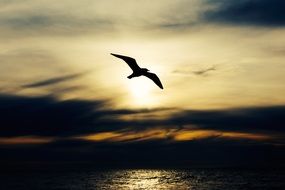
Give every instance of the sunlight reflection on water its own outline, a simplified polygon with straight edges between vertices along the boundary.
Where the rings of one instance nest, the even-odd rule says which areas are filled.
[[[145,189],[158,190],[170,189],[171,190],[218,190],[223,189],[240,190],[249,189],[253,190],[268,189],[285,190],[285,183],[284,179],[285,175],[285,170],[253,170],[231,169],[202,169],[180,170],[165,170],[159,169],[155,170],[149,169],[145,170],[141,169],[118,169],[116,170],[112,170],[94,171],[90,170],[86,171],[34,171],[28,172],[24,171],[20,172],[0,172],[0,189],[7,190],[64,190],[141,190]]]
[[[159,170],[129,170],[125,171],[117,172],[114,173],[112,182],[115,186],[114,190],[115,189],[188,189],[190,188],[190,184],[185,183],[185,181],[177,179],[177,176],[175,176],[176,172],[171,171]]]

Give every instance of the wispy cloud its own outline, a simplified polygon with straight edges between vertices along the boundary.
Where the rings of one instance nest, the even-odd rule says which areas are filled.
[[[214,1],[206,0],[202,1],[194,0],[189,1],[181,0],[175,1],[163,0],[159,0],[155,2],[145,1],[134,2],[130,1],[126,1],[124,9],[118,9],[120,2],[112,0],[107,2],[103,1],[94,1],[86,0],[72,3],[65,0],[60,2],[54,1],[48,1],[50,2],[29,0],[24,3],[19,1],[7,2],[8,1],[1,2],[2,11],[0,12],[1,36],[12,35],[15,37],[20,37],[27,36],[27,34],[51,36],[61,35],[62,36],[100,33],[124,31],[135,30],[154,30],[165,31],[172,30],[181,31],[206,24],[222,24],[226,23],[233,24],[241,24],[270,27],[273,26],[284,26],[284,2],[280,0],[266,1],[268,0],[257,0],[251,1],[247,0],[239,1]],[[77,9],[75,11],[68,11]]]
[[[215,71],[216,69],[217,68],[213,66],[209,68],[203,70],[193,71],[194,74],[199,75],[203,75],[211,71]]]
[[[145,1],[134,2],[127,0],[124,4],[124,9],[118,9],[118,6],[121,6],[120,2],[113,0],[107,2],[99,0],[97,1],[84,0],[79,2],[72,2],[65,0],[60,2],[56,1],[48,1],[50,2],[29,0],[24,3],[19,1],[7,2],[2,2],[2,6],[4,11],[0,12],[0,27],[7,36],[9,33],[18,34],[14,36],[20,37],[27,34],[52,36],[57,35],[75,35],[96,32],[100,33],[113,32],[118,30],[143,29],[157,29],[161,30],[165,29],[186,28],[196,24],[197,14],[202,6],[200,1],[194,0],[189,1],[179,0],[174,2],[169,0],[159,0],[155,2]],[[178,12],[182,14],[173,14],[173,12]],[[187,8],[191,6],[191,11]],[[77,10],[71,12],[69,10]]]
[[[73,74],[57,77],[51,78],[41,81],[29,84],[24,85],[21,87],[28,88],[44,87],[46,86],[53,85],[63,82],[67,81],[81,77],[87,73],[75,73],[77,74]]]
[[[213,66],[205,69],[197,70],[186,70],[188,69],[184,70],[174,70],[173,73],[180,74],[188,75],[189,74],[200,75],[204,75],[204,76],[210,72],[210,71],[214,71],[216,70],[216,66]]]

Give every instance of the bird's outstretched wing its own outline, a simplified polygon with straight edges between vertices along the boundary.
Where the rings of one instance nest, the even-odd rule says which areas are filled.
[[[137,63],[135,59],[130,57],[125,56],[111,53],[111,55],[115,56],[116,57],[124,60],[129,66],[133,71],[136,71],[140,69],[140,68]]]
[[[163,86],[160,80],[157,76],[157,75],[153,73],[147,72],[148,73],[144,73],[143,75],[150,79],[158,86],[162,89],[163,89]]]

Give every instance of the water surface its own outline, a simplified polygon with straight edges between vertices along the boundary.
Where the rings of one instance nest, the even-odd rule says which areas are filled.
[[[285,190],[285,172],[278,170],[248,170],[220,169],[200,169],[184,170],[138,169],[133,169],[123,170],[119,170],[87,171],[68,171],[22,172],[11,172],[1,173],[0,178],[1,176],[0,190],[15,190],[13,189],[33,190],[39,189],[44,190],[85,190],[104,189],[109,190],[132,189],[154,189],[152,190],[168,189],[179,190],[179,189],[202,190],[209,190],[228,189],[232,190],[253,189]]]

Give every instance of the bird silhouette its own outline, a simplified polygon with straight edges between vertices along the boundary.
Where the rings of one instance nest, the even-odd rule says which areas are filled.
[[[125,56],[111,53],[111,55],[115,56],[116,57],[124,60],[132,70],[133,72],[132,74],[127,77],[128,78],[130,79],[134,77],[144,76],[150,79],[158,86],[162,89],[163,89],[163,86],[160,80],[156,74],[147,71],[149,71],[149,70],[145,68],[140,68],[137,63],[135,59],[130,57]]]

